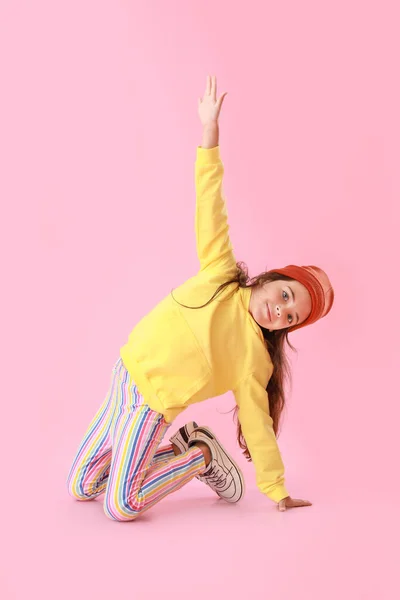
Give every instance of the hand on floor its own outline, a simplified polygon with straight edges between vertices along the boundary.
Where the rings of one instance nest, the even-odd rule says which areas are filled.
[[[306,506],[312,506],[311,502],[299,499],[293,499],[290,497],[286,497],[279,502],[278,506],[278,510],[280,511],[284,511],[289,508],[301,507]]]

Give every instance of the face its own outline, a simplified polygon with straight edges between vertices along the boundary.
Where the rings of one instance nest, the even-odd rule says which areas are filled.
[[[250,300],[249,311],[257,323],[264,328],[270,331],[286,328],[303,322],[310,315],[312,306],[310,294],[304,285],[297,281],[289,281],[280,280],[265,283],[261,285],[253,287]]]

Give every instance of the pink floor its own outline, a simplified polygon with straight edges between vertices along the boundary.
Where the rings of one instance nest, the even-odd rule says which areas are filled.
[[[397,543],[394,538],[396,507],[367,497],[318,497],[316,491],[309,490],[314,502],[313,507],[280,513],[258,492],[250,480],[245,498],[237,505],[229,505],[219,500],[200,482],[194,480],[184,489],[169,497],[135,522],[118,524],[104,517],[101,499],[85,504],[68,498],[61,479],[55,477],[52,497],[43,490],[42,501],[36,496],[21,519],[6,522],[6,540],[2,600],[23,600],[32,598],[44,600],[100,600],[114,598],[142,600],[157,598],[171,600],[179,598],[202,599],[263,600],[267,598],[278,600],[304,599],[313,600],[394,600],[399,598]],[[13,536],[17,526],[22,534]]]

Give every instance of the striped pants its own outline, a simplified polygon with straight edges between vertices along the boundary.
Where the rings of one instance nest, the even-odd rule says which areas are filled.
[[[104,511],[109,518],[120,521],[133,520],[169,494],[178,490],[197,475],[205,471],[206,466],[203,454],[199,448],[194,446],[185,453],[175,456],[172,445],[159,447],[163,437],[169,426],[164,417],[147,406],[119,357],[113,368],[110,388],[105,400],[94,417],[79,447],[69,473],[67,483],[69,493],[75,498],[82,501],[91,500],[105,492]]]

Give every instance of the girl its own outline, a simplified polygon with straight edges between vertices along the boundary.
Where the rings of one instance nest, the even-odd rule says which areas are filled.
[[[196,201],[195,228],[200,271],[167,297],[136,325],[113,368],[109,393],[87,430],[68,475],[68,488],[71,495],[81,501],[91,500],[105,492],[104,511],[109,518],[120,521],[133,520],[168,495],[197,477],[228,502],[238,502],[245,492],[242,472],[208,427],[199,427],[194,421],[181,428],[170,440],[170,445],[159,447],[164,435],[176,416],[190,405],[233,390],[237,406],[238,441],[247,459],[254,462],[258,488],[282,509],[310,505],[309,501],[291,499],[284,482],[284,469],[276,440],[279,420],[284,404],[283,382],[288,370],[284,347],[289,332],[313,323],[327,314],[333,305],[334,293],[327,275],[317,267],[292,265],[264,273],[249,281],[246,268],[235,261],[230,241],[226,210],[222,187],[224,169],[220,157],[218,120],[225,94],[218,99],[216,77],[208,77],[205,93],[197,106],[203,129],[202,147],[198,147],[195,169]]]

